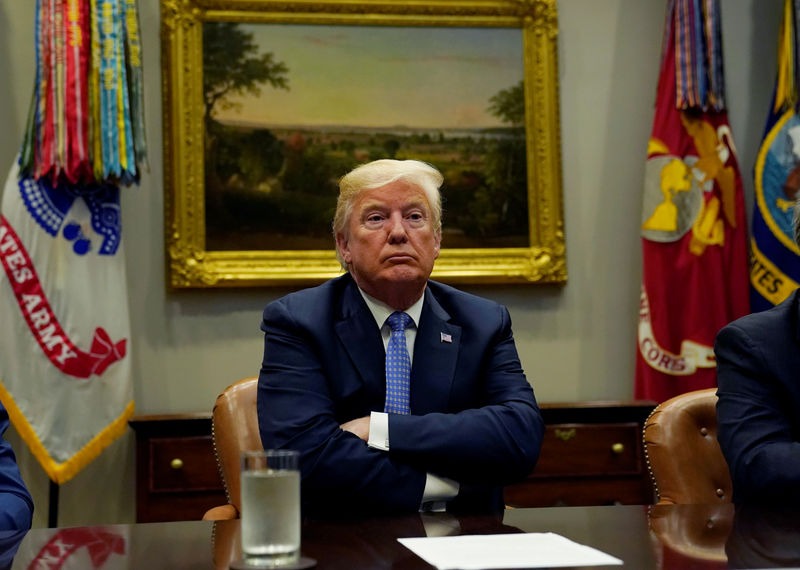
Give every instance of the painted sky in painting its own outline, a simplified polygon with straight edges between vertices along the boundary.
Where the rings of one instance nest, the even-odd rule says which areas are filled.
[[[518,28],[383,27],[270,24],[240,24],[245,31],[252,33],[263,52],[270,52],[289,67],[289,92],[264,86],[260,98],[239,98],[240,110],[220,112],[218,119],[277,125],[354,125],[385,128],[399,125],[414,128],[473,128],[497,126],[500,121],[486,110],[493,95],[516,84],[523,78],[522,33]]]

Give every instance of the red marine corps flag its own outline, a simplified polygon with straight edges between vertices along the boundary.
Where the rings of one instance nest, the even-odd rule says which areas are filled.
[[[744,201],[736,153],[725,110],[718,0],[669,0],[654,120],[648,147],[642,217],[643,276],[640,299],[635,397],[663,401],[682,392],[716,386],[714,341],[719,328],[748,312],[748,268]]]

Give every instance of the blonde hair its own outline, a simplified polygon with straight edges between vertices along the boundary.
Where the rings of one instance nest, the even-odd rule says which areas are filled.
[[[427,198],[431,209],[433,230],[438,233],[441,229],[442,207],[439,189],[443,181],[443,176],[436,168],[427,163],[416,160],[381,159],[358,166],[339,180],[339,192],[335,214],[332,226],[334,237],[340,234],[346,234],[350,218],[356,199],[363,190],[378,188],[399,180],[402,180],[423,190]],[[337,248],[336,257],[345,269],[348,269]]]

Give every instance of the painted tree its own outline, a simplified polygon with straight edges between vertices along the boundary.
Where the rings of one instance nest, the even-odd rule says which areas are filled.
[[[240,106],[235,97],[245,95],[259,97],[264,86],[289,90],[288,67],[271,53],[262,52],[253,35],[242,28],[240,24],[228,22],[205,22],[203,26],[203,102],[204,106],[206,193],[207,209],[220,214],[209,221],[220,224],[227,210],[223,201],[223,191],[234,177],[252,187],[266,176],[265,171],[277,171],[282,161],[281,145],[270,132],[263,129],[248,132],[223,126],[216,120],[219,110],[235,109]],[[252,168],[255,163],[259,168]]]
[[[525,114],[524,84],[522,79],[517,84],[507,89],[501,90],[489,99],[490,104],[488,110],[502,121],[514,127],[520,127],[524,126]]]
[[[203,93],[206,121],[213,120],[215,110],[222,109],[236,108],[237,104],[231,99],[232,95],[260,95],[262,86],[267,84],[275,88],[289,89],[287,74],[288,69],[285,63],[276,61],[272,53],[260,53],[252,34],[243,30],[239,24],[227,22],[205,22],[203,28]]]

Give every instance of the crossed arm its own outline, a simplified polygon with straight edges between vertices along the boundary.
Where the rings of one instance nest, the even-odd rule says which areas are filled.
[[[353,387],[361,386],[357,378],[334,378],[332,368],[308,335],[280,304],[273,304],[264,312],[265,354],[259,382],[259,423],[264,446],[293,448],[300,451],[304,497],[309,501],[339,502],[351,506],[355,504],[374,511],[413,512],[419,509],[427,471],[466,484],[500,486],[526,476],[535,464],[541,443],[543,424],[530,387],[520,367],[509,325],[500,327],[485,358],[485,377],[481,379],[480,406],[451,413],[434,413],[416,416],[389,415],[390,452],[369,449],[364,440],[368,430],[368,417],[346,418],[336,414],[340,404],[332,386],[338,383]]]

